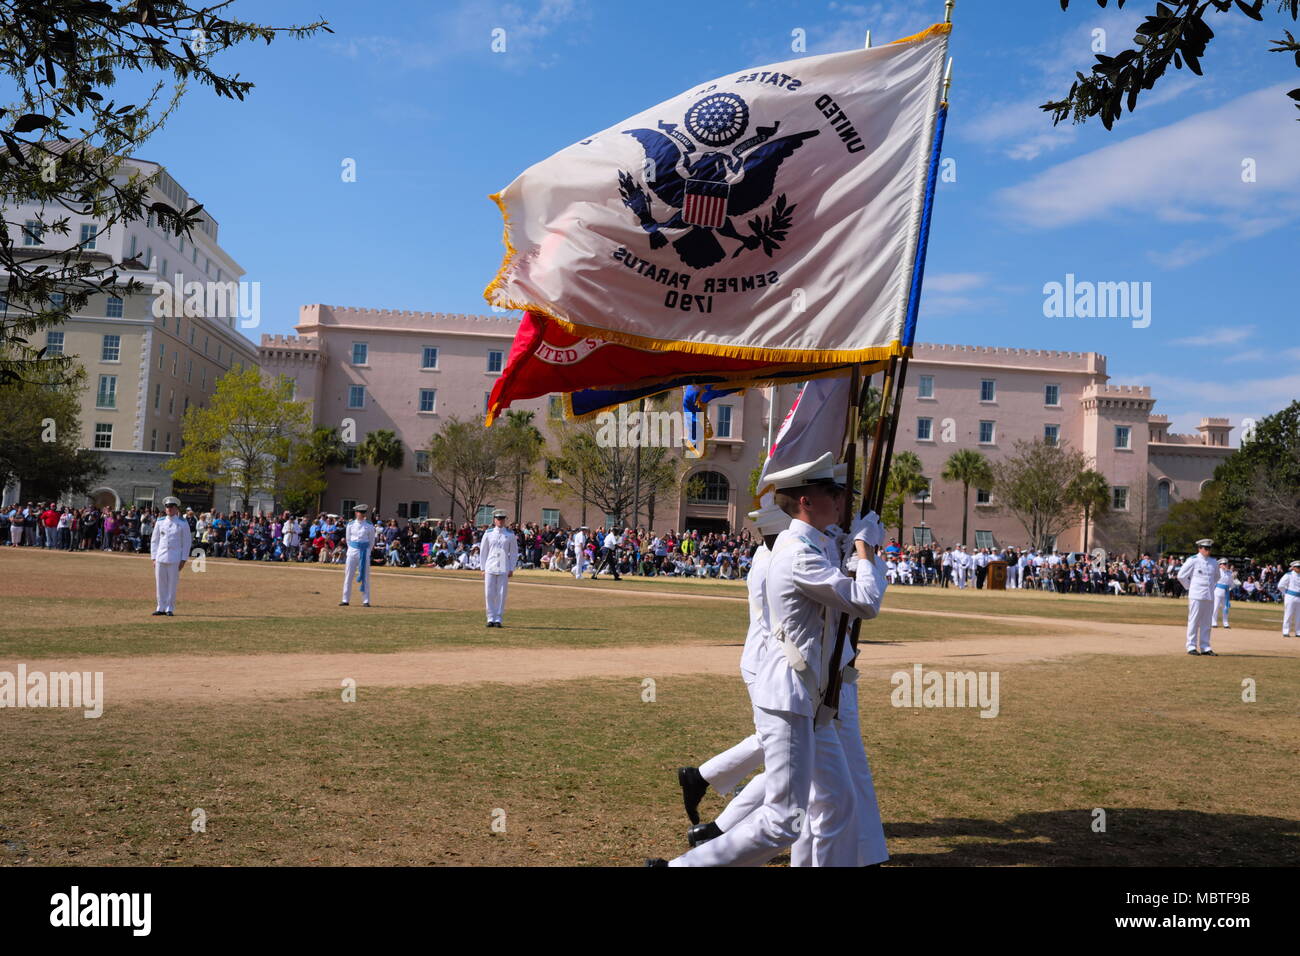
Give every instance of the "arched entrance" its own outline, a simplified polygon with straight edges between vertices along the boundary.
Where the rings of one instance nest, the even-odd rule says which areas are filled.
[[[120,500],[116,492],[110,488],[102,487],[93,490],[89,495],[90,501],[95,508],[100,509],[107,507],[113,510],[118,510],[120,507]]]

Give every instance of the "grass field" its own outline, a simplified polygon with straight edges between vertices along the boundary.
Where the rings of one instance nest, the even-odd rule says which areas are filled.
[[[568,576],[520,573],[512,582],[505,629],[484,629],[479,579],[447,572],[393,571],[375,576],[375,608],[337,608],[341,569],[209,562],[203,574],[184,573],[175,618],[153,618],[149,562],[123,555],[42,554],[4,549],[0,555],[11,597],[0,631],[0,670],[97,668],[105,671],[105,714],[91,721],[74,709],[0,709],[0,862],[7,864],[246,864],[627,865],[681,851],[686,823],[672,770],[707,758],[752,731],[747,698],[735,668],[746,625],[743,586],[719,582],[574,582]],[[862,723],[894,865],[1295,864],[1300,862],[1300,805],[1294,786],[1300,749],[1300,643],[1279,638],[1280,609],[1236,608],[1232,632],[1215,632],[1220,658],[1192,659],[1181,652],[1185,604],[1165,600],[895,589],[886,596],[886,613],[863,629]],[[894,708],[889,674],[914,662],[933,668],[996,671],[1000,676],[1000,713],[983,720],[974,709]],[[343,702],[339,678],[371,668],[385,681],[358,680],[355,703]],[[190,829],[196,808],[206,813],[206,833]],[[1106,810],[1105,833],[1092,828],[1096,808]],[[723,805],[712,793],[702,807],[707,817]],[[1254,681],[1256,700],[1243,702],[1243,680]],[[655,680],[654,701],[642,699],[647,677]]]

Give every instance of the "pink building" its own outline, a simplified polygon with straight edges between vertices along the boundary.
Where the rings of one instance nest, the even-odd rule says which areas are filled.
[[[1101,354],[918,343],[910,365],[895,450],[916,452],[931,483],[930,500],[909,502],[904,513],[907,543],[930,538],[941,545],[958,544],[962,532],[962,488],[938,479],[948,458],[957,449],[976,449],[995,461],[1014,452],[1015,440],[1052,438],[1084,452],[1112,486],[1112,516],[1089,531],[1089,543],[1115,550],[1155,549],[1157,530],[1171,504],[1197,496],[1219,462],[1229,454],[1227,420],[1204,419],[1198,436],[1169,435],[1167,418],[1151,414],[1155,401],[1146,386],[1110,385]],[[259,356],[265,374],[285,374],[296,382],[296,397],[313,403],[315,423],[353,429],[356,443],[377,428],[395,430],[407,449],[402,469],[384,472],[382,508],[386,515],[449,517],[451,504],[429,477],[423,449],[446,418],[480,419],[509,352],[518,321],[509,317],[454,315],[310,305],[302,307],[296,336],[263,335]],[[768,427],[769,390],[751,390],[710,406],[714,436],[703,459],[687,461],[686,478],[702,477],[704,493],[696,500],[681,492],[655,504],[655,529],[740,527],[750,506],[749,476],[762,458]],[[968,545],[1027,545],[1025,529],[984,489],[971,489]],[[540,475],[526,490],[521,520],[572,526],[584,520],[582,504]],[[375,477],[372,468],[344,467],[331,470],[325,506],[342,514],[358,501],[374,503]],[[542,397],[516,406],[531,411],[552,448],[558,403]],[[783,418],[797,389],[787,385],[775,391],[776,422]],[[1082,547],[1082,527],[1063,531],[1055,544],[1063,551]],[[481,503],[479,513],[496,506],[513,509],[513,491],[503,491],[495,501]],[[607,517],[589,503],[585,523],[598,527]]]

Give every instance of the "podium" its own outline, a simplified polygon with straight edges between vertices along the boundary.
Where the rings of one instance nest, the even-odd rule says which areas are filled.
[[[986,584],[988,590],[1006,590],[1007,564],[1004,560],[993,560],[988,563]]]

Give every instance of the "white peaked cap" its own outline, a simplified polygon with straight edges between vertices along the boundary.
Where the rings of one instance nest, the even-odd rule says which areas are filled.
[[[1295,568],[1300,567],[1300,560],[1295,560],[1290,563],[1290,567]]]
[[[749,512],[748,517],[757,524],[761,533],[765,536],[782,532],[789,526],[792,519],[775,504],[772,493],[770,492],[761,498],[759,510]]]
[[[1218,558],[1218,564],[1223,565],[1227,565],[1231,562],[1226,558]]]
[[[1199,539],[1196,543],[1196,547],[1212,547],[1213,544],[1212,539],[1206,538],[1204,539]]]
[[[767,481],[773,485],[776,490],[798,487],[817,482],[833,483],[837,481],[836,469],[833,453],[827,452],[815,460],[799,464],[767,476]]]

